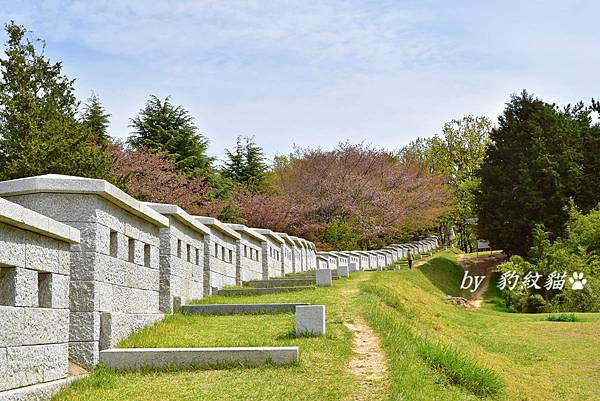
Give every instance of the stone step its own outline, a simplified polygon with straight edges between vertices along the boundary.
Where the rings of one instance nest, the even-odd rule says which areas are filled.
[[[284,279],[255,280],[248,281],[243,283],[243,286],[258,288],[285,287],[304,286],[310,286],[315,284],[315,278],[286,278]]]
[[[306,303],[269,303],[267,304],[206,304],[184,305],[180,308],[184,314],[195,315],[222,315],[245,314],[265,314],[291,312],[296,312],[296,306],[306,306],[310,304]]]
[[[232,296],[243,295],[253,295],[270,294],[277,293],[298,291],[311,289],[315,289],[315,286],[297,286],[293,287],[279,287],[257,288],[245,288],[223,289],[217,291],[216,295]]]
[[[313,280],[316,276],[316,272],[314,270],[301,273],[294,273],[288,274],[285,278],[289,279],[290,278],[313,278]],[[339,277],[337,273],[337,270],[332,270],[332,279],[338,279]]]

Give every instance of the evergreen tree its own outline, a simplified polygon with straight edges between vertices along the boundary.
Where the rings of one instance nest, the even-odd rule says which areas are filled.
[[[245,154],[245,168],[244,181],[251,187],[259,188],[263,185],[267,168],[265,161],[263,149],[256,144],[253,137],[246,137]]]
[[[64,174],[106,179],[118,184],[120,180],[111,174],[114,158],[97,146],[94,133],[76,119],[79,104],[74,95],[74,82],[62,74],[62,66],[61,62],[53,63],[44,57],[45,43],[40,40],[33,40],[26,38],[27,32],[24,27],[11,22],[5,26],[8,38],[5,48],[5,57],[0,60],[0,179],[10,179],[49,173]]]
[[[93,91],[91,95],[87,100],[84,106],[82,117],[83,124],[89,128],[95,134],[97,142],[104,145],[111,143],[111,138],[107,132],[110,114],[106,112],[105,108],[102,105],[98,96]]]
[[[224,176],[231,179],[235,183],[241,183],[243,179],[245,167],[245,150],[243,145],[241,136],[238,136],[236,143],[236,148],[232,151],[226,149],[227,160],[226,160],[222,169],[222,172]]]
[[[479,220],[477,225],[481,235],[491,241],[492,246],[512,254],[525,255],[533,243],[533,230],[537,224],[543,224],[555,237],[560,234],[568,217],[564,207],[571,197],[575,196],[581,184],[583,162],[581,128],[573,119],[570,112],[561,112],[556,107],[533,97],[524,91],[521,95],[512,97],[499,120],[499,126],[491,132],[492,145],[488,146],[481,170],[481,189],[476,198]]]
[[[213,159],[207,155],[208,140],[198,132],[197,128],[193,122],[193,117],[181,106],[173,106],[168,96],[163,102],[153,94],[135,118],[131,120],[132,134],[128,139],[128,144],[135,148],[146,148],[164,152],[167,158],[173,161],[177,171],[188,174],[205,174],[210,171]]]
[[[238,136],[236,143],[236,148],[232,151],[226,149],[227,158],[222,170],[224,176],[231,179],[235,183],[249,189],[257,190],[262,188],[265,181],[265,174],[267,169],[262,148],[255,143],[253,137],[244,137]]]

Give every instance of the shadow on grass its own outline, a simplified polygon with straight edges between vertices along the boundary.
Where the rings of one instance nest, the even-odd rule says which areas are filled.
[[[468,293],[460,289],[461,282],[464,272],[454,261],[446,257],[442,256],[433,259],[418,268],[426,277],[430,282],[444,293],[448,295],[468,298]]]
[[[494,272],[491,277],[489,287],[484,296],[484,301],[492,306],[493,310],[500,312],[510,313],[514,313],[514,310],[506,305],[505,301],[498,287],[498,284],[501,274],[500,272]]]

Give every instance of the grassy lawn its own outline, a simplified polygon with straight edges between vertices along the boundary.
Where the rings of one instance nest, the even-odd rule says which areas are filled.
[[[416,271],[382,272],[373,276],[369,282],[362,285],[362,303],[370,302],[372,306],[367,313],[369,323],[382,336],[391,364],[391,399],[444,400],[478,399],[483,396],[491,398],[513,400],[600,400],[600,360],[592,350],[600,349],[600,314],[575,314],[579,322],[546,322],[547,315],[530,315],[501,312],[494,301],[497,293],[491,284],[488,302],[479,310],[468,310],[452,305],[445,300],[445,293],[460,295],[458,288],[462,274],[451,252],[447,252]]]
[[[55,400],[187,400],[351,400],[356,399],[357,386],[355,377],[348,372],[347,365],[352,355],[352,333],[341,323],[351,321],[358,308],[353,303],[358,299],[358,284],[368,278],[370,274],[362,274],[349,279],[335,280],[334,287],[280,294],[228,297],[216,296],[202,300],[210,303],[307,302],[326,305],[327,321],[327,336],[320,338],[295,338],[295,318],[293,314],[225,316],[188,316],[177,314],[169,317],[160,323],[132,335],[120,343],[118,347],[198,347],[221,346],[275,346],[296,345],[300,347],[300,362],[297,366],[245,368],[175,372],[160,372],[118,373],[102,368],[94,370],[90,377],[77,382],[61,392]],[[385,387],[373,388],[372,400],[385,399]]]
[[[595,350],[600,349],[600,314],[576,314],[577,322],[546,321],[547,315],[530,315],[507,313],[498,305],[495,289],[491,285],[487,303],[479,310],[467,310],[451,304],[445,298],[446,294],[462,295],[458,288],[462,274],[455,262],[455,254],[448,250],[425,265],[411,271],[407,270],[357,273],[349,279],[334,280],[334,287],[288,293],[234,297],[210,297],[202,303],[306,302],[327,305],[327,337],[295,339],[293,314],[229,316],[172,316],[157,325],[134,334],[120,343],[119,347],[170,347],[298,345],[300,349],[300,362],[297,366],[246,368],[168,372],[117,373],[101,367],[94,370],[90,376],[61,391],[55,400],[231,400],[235,399],[254,400],[471,400],[484,399],[519,400],[599,400],[600,361]],[[389,364],[389,380],[371,387],[367,398],[363,398],[356,377],[348,372],[347,365],[352,353],[351,332],[341,323],[351,322],[361,315],[380,336]]]

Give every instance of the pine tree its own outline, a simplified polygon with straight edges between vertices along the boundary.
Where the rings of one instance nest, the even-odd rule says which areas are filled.
[[[236,143],[236,148],[232,151],[226,149],[227,160],[226,160],[222,169],[223,176],[231,179],[235,183],[241,183],[243,179],[245,167],[245,158],[246,158],[244,146],[243,145],[241,136],[238,136]]]
[[[257,189],[261,188],[265,180],[265,175],[267,168],[265,161],[263,149],[254,142],[254,137],[246,137],[245,154],[245,170],[243,178],[244,181],[247,185]]]
[[[26,38],[27,30],[23,27],[12,22],[4,26],[9,37],[5,47],[5,57],[0,60],[0,179],[10,179],[49,173],[64,174],[106,179],[118,184],[123,182],[111,174],[114,158],[97,146],[94,133],[76,119],[79,104],[74,95],[74,82],[62,74],[62,66],[61,62],[53,63],[44,57],[45,43],[40,40],[33,40]],[[41,42],[41,47],[36,47]]]
[[[227,158],[222,169],[223,175],[231,180],[236,184],[244,187],[247,189],[257,190],[261,189],[264,183],[267,166],[264,161],[264,154],[262,148],[255,143],[253,137],[244,137],[238,136],[236,143],[236,148],[232,151],[226,149]]]
[[[552,233],[553,237],[560,235],[568,216],[564,208],[570,197],[574,197],[581,184],[583,163],[581,130],[568,113],[559,111],[556,107],[533,97],[524,91],[521,95],[512,97],[499,120],[499,125],[490,135],[492,143],[487,149],[481,169],[481,189],[476,198],[479,219],[478,229],[483,237],[489,239],[494,248],[501,249],[510,254],[526,255],[533,242],[533,229],[540,223]]]
[[[82,117],[83,124],[92,130],[96,137],[96,141],[100,144],[106,145],[112,142],[112,138],[108,135],[107,131],[110,120],[108,118],[112,115],[108,113],[102,105],[98,96],[93,91],[91,95],[87,100],[84,106]]]
[[[144,148],[164,152],[167,158],[173,161],[176,169],[180,172],[188,174],[207,174],[211,168],[213,159],[207,155],[208,140],[198,132],[197,128],[193,122],[193,117],[181,106],[173,106],[168,96],[163,102],[153,94],[135,118],[131,119],[132,134],[128,139],[128,144],[135,148]]]

